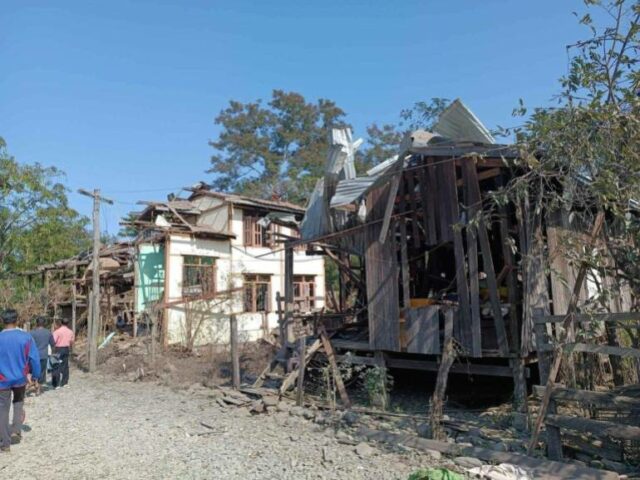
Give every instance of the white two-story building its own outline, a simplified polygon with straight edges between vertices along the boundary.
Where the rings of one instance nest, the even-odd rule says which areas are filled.
[[[284,297],[285,254],[283,240],[299,238],[297,227],[305,209],[286,202],[261,200],[238,195],[214,192],[202,183],[191,189],[190,198],[163,202],[146,202],[147,206],[132,223],[139,230],[135,268],[135,303],[138,316],[153,315],[159,319],[165,344],[184,344],[190,346],[212,343],[228,343],[229,314],[236,314],[241,338],[246,341],[256,340],[278,326],[278,295]],[[322,256],[307,255],[302,247],[293,254],[294,308],[301,312],[309,312],[324,307],[325,287],[324,261]]]

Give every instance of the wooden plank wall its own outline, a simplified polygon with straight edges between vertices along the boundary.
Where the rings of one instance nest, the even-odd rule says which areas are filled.
[[[379,350],[400,351],[399,323],[400,312],[399,307],[398,272],[395,231],[390,231],[382,243],[379,238],[382,227],[382,221],[366,226],[365,233],[365,254],[366,284],[368,303],[369,342],[371,350]],[[368,209],[367,222],[383,219],[389,192],[388,185],[369,193],[366,200]]]
[[[411,353],[430,354],[440,354],[440,332],[439,328],[440,320],[440,307],[436,305],[407,310],[405,322],[406,344],[407,352]]]

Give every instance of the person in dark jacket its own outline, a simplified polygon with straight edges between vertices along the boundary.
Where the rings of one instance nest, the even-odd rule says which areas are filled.
[[[11,443],[20,443],[22,426],[24,418],[24,400],[27,384],[29,380],[29,374],[35,378],[40,377],[40,361],[38,350],[32,337],[27,333],[17,328],[18,315],[16,311],[11,308],[0,313],[4,328],[0,333],[0,452],[9,452]],[[11,426],[9,422],[9,415],[13,396],[13,420]]]
[[[54,348],[55,346],[53,335],[50,329],[46,328],[47,320],[43,315],[36,318],[36,323],[37,327],[33,330],[30,333],[34,340],[37,347],[40,358],[40,362],[41,372],[40,377],[37,379],[38,383],[37,389],[39,395],[41,391],[42,385],[46,384],[46,376],[49,353],[49,347]]]

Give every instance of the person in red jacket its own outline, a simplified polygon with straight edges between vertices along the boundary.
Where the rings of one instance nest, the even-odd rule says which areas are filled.
[[[14,309],[4,310],[1,315],[4,328],[0,333],[0,452],[9,452],[11,443],[19,443],[21,439],[22,424],[25,416],[24,409],[24,399],[27,385],[30,375],[37,379],[40,374],[40,361],[37,347],[31,335],[17,328],[18,315]],[[13,420],[11,426],[9,422],[9,416],[13,396]]]

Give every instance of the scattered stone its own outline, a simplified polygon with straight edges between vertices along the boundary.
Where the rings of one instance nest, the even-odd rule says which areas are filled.
[[[428,456],[432,459],[436,460],[440,460],[442,457],[442,453],[436,450],[432,450],[428,449],[422,452],[422,453]]]
[[[304,416],[305,410],[303,407],[297,406],[293,406],[289,411],[290,415],[295,416],[300,416],[300,417]]]
[[[361,457],[368,457],[374,454],[375,453],[375,449],[368,444],[364,442],[361,442],[356,446],[354,450],[357,455]]]
[[[359,421],[360,417],[358,414],[352,411],[346,411],[342,416],[342,421],[349,426],[354,426]]]
[[[263,413],[265,410],[265,406],[262,400],[257,400],[253,402],[252,402],[250,406],[249,407],[249,411],[252,413],[257,413],[255,414]]]
[[[274,396],[265,396],[261,399],[266,407],[275,407],[280,403],[278,397]]]
[[[312,410],[308,409],[303,409],[302,415],[305,419],[309,420],[313,420],[315,418],[315,414]]]
[[[289,403],[283,401],[279,401],[277,405],[277,410],[280,412],[289,412],[289,411],[291,407]]]
[[[426,438],[432,438],[432,430],[431,426],[427,423],[421,423],[416,426],[416,433],[417,433],[419,437]]]
[[[477,458],[471,457],[460,456],[454,458],[454,462],[458,465],[464,468],[470,468],[481,467],[483,464],[483,462]]]

